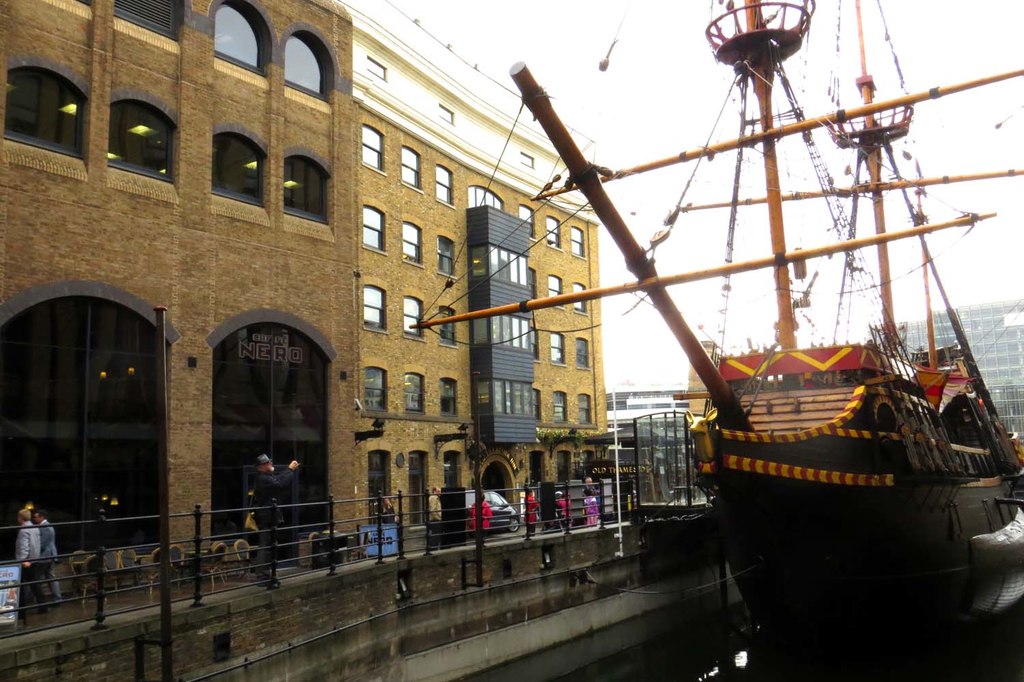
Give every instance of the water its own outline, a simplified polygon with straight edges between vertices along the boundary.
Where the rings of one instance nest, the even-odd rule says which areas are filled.
[[[689,625],[587,664],[569,674],[546,675],[543,670],[533,670],[533,676],[520,679],[578,682],[589,680],[654,682],[665,680],[688,682],[722,681],[727,682],[820,682],[825,679],[831,682],[1012,682],[1024,682],[1024,608],[1017,608],[997,621],[951,634],[943,640],[925,645],[904,646],[895,641],[893,653],[881,655],[864,650],[829,656],[814,656],[782,647],[755,635],[730,633],[715,620],[699,626]],[[573,651],[587,651],[588,642],[575,641],[562,656],[574,656]]]

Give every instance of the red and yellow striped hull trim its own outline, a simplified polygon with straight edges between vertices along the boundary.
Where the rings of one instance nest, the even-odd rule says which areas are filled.
[[[845,424],[850,421],[863,404],[868,389],[863,385],[856,388],[850,401],[834,418],[815,427],[792,433],[777,434],[721,429],[721,435],[724,440],[758,443],[792,443],[805,441],[819,436],[828,435],[848,438],[871,439],[874,434],[869,430],[843,428]],[[898,434],[881,434],[898,438]]]
[[[725,454],[722,458],[722,466],[727,469],[796,480],[838,485],[869,487],[894,487],[894,478],[892,474],[860,474],[795,466],[735,455]],[[716,466],[701,464],[701,473],[715,473]]]

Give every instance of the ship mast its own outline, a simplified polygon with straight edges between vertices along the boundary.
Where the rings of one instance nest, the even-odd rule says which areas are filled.
[[[883,200],[883,192],[877,187],[881,181],[881,145],[875,143],[866,149],[866,161],[870,181],[876,188],[871,192],[876,234],[884,234],[886,230]],[[886,330],[895,331],[895,313],[892,295],[890,265],[887,245],[883,243],[877,247],[881,296],[883,309],[883,318]],[[868,73],[861,6],[861,0],[855,0],[861,68],[861,75],[856,82],[860,90],[864,105],[872,105],[875,86],[873,77]],[[878,127],[878,121],[872,113],[865,117],[865,131]]]
[[[779,62],[795,53],[800,46],[814,8],[814,0],[803,0],[803,3],[750,2],[717,18],[709,25],[706,34],[719,62],[729,65],[750,80],[758,102],[760,130],[765,131],[773,128],[774,119],[771,99],[776,69]],[[772,136],[762,139],[766,193],[772,251],[777,255],[787,251],[782,210],[782,199],[776,151],[776,138]],[[796,325],[792,300],[790,273],[787,264],[781,260],[774,268],[775,293],[777,312],[777,339],[783,350],[796,349]],[[770,14],[766,21],[766,9]]]

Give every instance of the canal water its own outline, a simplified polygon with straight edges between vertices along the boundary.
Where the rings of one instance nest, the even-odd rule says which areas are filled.
[[[815,656],[781,646],[751,633],[732,630],[714,619],[698,627],[688,625],[651,638],[636,646],[617,650],[615,642],[628,639],[609,633],[595,633],[516,665],[516,670],[503,670],[505,674],[487,679],[554,680],[561,682],[610,681],[751,682],[898,682],[1024,682],[1024,608],[1017,608],[996,622],[960,630],[940,641],[902,647],[897,642],[893,652],[877,656],[866,650],[828,656]]]

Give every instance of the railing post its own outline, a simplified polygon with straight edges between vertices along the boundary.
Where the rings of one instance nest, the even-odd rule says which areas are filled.
[[[598,508],[599,524],[599,528],[602,530],[606,529],[604,505],[605,500],[604,493],[604,486],[602,479],[598,478],[597,489]]]
[[[96,575],[96,600],[97,606],[94,618],[96,622],[91,628],[95,630],[104,629],[107,627],[104,623],[106,617],[105,610],[105,575],[106,571],[105,564],[106,548],[101,545],[96,551],[97,564]],[[105,520],[102,509],[100,515],[101,521]]]
[[[425,509],[425,547],[424,556],[430,556],[432,551],[431,543],[436,537],[437,529],[434,522],[431,518],[430,502],[432,494],[428,488],[422,491],[423,498],[426,502]]]
[[[193,512],[194,518],[194,544],[193,569],[194,591],[192,607],[196,607],[201,606],[202,596],[202,559],[201,555],[202,543],[202,516],[201,505],[195,503]]]
[[[524,513],[525,539],[531,539],[534,533],[534,526],[535,522],[530,521],[531,516],[530,503],[530,488],[528,483],[524,483]]]
[[[397,518],[397,543],[398,559],[404,559],[404,530],[405,526],[404,519],[403,495],[400,489],[397,492],[398,503]]]
[[[267,584],[267,590],[275,589],[281,585],[277,577],[278,565],[277,559],[278,545],[278,523],[277,519],[278,513],[278,504],[276,498],[272,498],[271,503],[270,555],[270,578]]]
[[[377,496],[376,521],[377,529],[376,539],[377,553],[377,564],[383,564],[383,497],[382,492],[378,489]]]
[[[568,480],[563,482],[563,498],[565,502],[565,506],[560,512],[562,515],[562,522],[564,526],[564,533],[567,534],[571,533],[572,514],[570,492],[570,485]]]
[[[328,503],[328,575],[333,575],[336,569],[335,528],[334,511],[334,496],[329,494]]]

